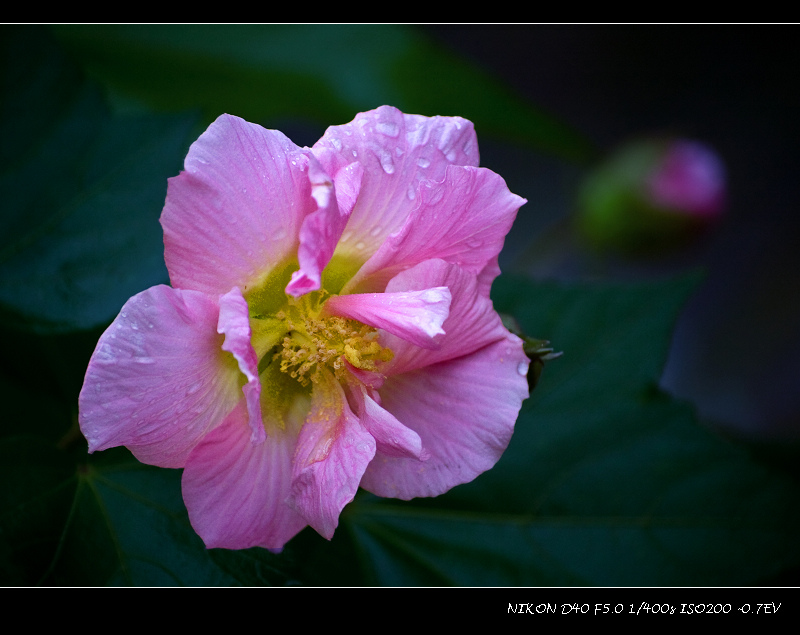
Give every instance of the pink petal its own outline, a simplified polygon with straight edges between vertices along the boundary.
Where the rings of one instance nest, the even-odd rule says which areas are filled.
[[[164,230],[165,259],[173,287],[201,290],[212,295],[224,294],[237,285],[244,291],[266,273],[295,256],[298,234],[303,218],[315,208],[302,151],[280,132],[266,129],[229,115],[221,115],[192,145],[185,161],[185,171],[169,180],[167,197],[160,221]]]
[[[327,375],[323,381],[314,385],[311,410],[300,433],[293,468],[293,479],[291,503],[313,528],[324,537],[331,538],[338,523],[338,518],[344,506],[354,498],[364,471],[375,453],[375,441],[352,412],[345,398],[342,388],[332,375]]]
[[[349,124],[330,127],[312,149],[330,175],[356,159],[363,166],[364,175],[358,200],[339,246],[341,252],[365,261],[382,244],[386,237],[400,228],[416,203],[420,180],[442,181],[447,165],[478,165],[479,158],[477,140],[472,123],[458,117],[427,117],[405,114],[390,106],[383,106],[375,110],[360,114]]]
[[[367,469],[361,484],[366,490],[381,496],[408,499],[420,496],[436,496],[459,484],[471,481],[479,474],[494,466],[509,443],[522,402],[528,395],[527,378],[528,359],[523,353],[521,340],[510,334],[506,337],[467,356],[388,378],[380,391],[383,407],[406,426],[419,434],[424,448],[431,455],[425,462],[378,453]]]
[[[494,262],[501,249],[519,208],[526,201],[508,190],[504,180],[492,171],[482,168],[449,166],[443,182],[426,181],[422,183],[419,203],[398,232],[389,236],[377,251],[346,286],[344,291],[379,289],[398,272],[428,259],[437,258],[459,265],[467,271],[478,274],[490,263]]]
[[[263,442],[266,436],[262,419],[260,399],[261,389],[258,373],[258,359],[251,343],[252,332],[250,327],[248,306],[238,287],[234,287],[230,292],[219,297],[220,309],[217,331],[226,337],[221,349],[232,353],[237,362],[240,370],[247,380],[243,388],[247,406],[251,431],[251,440],[255,443]]]
[[[363,171],[359,163],[352,163],[340,169],[333,181],[324,170],[313,155],[307,157],[309,165],[309,177],[312,187],[311,192],[318,209],[304,218],[300,233],[300,245],[298,251],[300,269],[293,274],[290,282],[286,288],[286,293],[297,297],[320,288],[322,271],[330,260],[346,224],[358,195]]]
[[[79,400],[80,426],[92,452],[125,444],[143,462],[164,467],[182,467],[190,452],[206,432],[222,421],[241,397],[239,386],[239,370],[222,349],[223,339],[216,331],[219,309],[216,299],[195,291],[176,290],[166,286],[155,286],[130,299],[100,339],[90,361]]]
[[[257,546],[278,550],[306,525],[306,521],[285,503],[291,487],[291,464],[297,438],[296,426],[281,430],[277,425],[270,428],[275,430],[264,443],[254,444],[249,440],[251,436],[245,402],[241,400],[239,406],[216,428],[202,440],[188,458],[182,479],[183,495],[192,525],[208,548],[242,549]]]
[[[424,460],[428,459],[428,454],[422,447],[422,443],[418,434],[400,423],[394,416],[379,405],[363,386],[356,386],[353,390],[354,396],[359,405],[360,421],[375,440],[377,452],[385,456],[400,457],[409,457],[419,460]]]
[[[498,255],[491,259],[490,259],[478,275],[478,284],[479,292],[485,297],[490,297],[490,293],[493,282],[501,272],[498,260]]]
[[[508,333],[494,309],[491,300],[482,293],[476,276],[453,264],[433,259],[401,272],[390,281],[387,287],[387,295],[396,292],[407,292],[434,287],[447,287],[451,294],[450,312],[442,327],[445,334],[436,338],[437,348],[426,350],[390,333],[382,334],[380,344],[394,351],[394,357],[382,371],[388,375],[405,373],[418,368],[469,354],[493,342],[507,337]]]
[[[326,310],[332,314],[357,320],[372,327],[383,329],[413,344],[426,348],[436,348],[434,337],[444,333],[442,325],[449,313],[451,294],[447,287],[441,286],[420,290],[390,293],[356,294],[330,297],[325,304]]]

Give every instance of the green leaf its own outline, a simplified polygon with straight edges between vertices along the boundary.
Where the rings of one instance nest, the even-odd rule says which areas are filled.
[[[218,568],[189,524],[180,491],[180,472],[145,466],[132,459],[109,465],[91,463],[79,466],[76,475],[77,484],[70,517],[63,527],[61,548],[55,555],[44,584],[180,586],[199,585],[231,585],[237,582]]]
[[[479,131],[571,158],[584,158],[592,151],[585,138],[561,122],[532,106],[488,74],[428,40],[421,32],[403,25],[61,25],[54,28],[59,38],[81,59],[92,73],[113,88],[122,104],[144,104],[164,109],[202,108],[209,122],[225,111],[259,123],[289,118],[306,118],[325,126],[350,122],[356,113],[385,104],[425,115],[457,115],[472,119]]]
[[[5,437],[0,440],[0,584],[7,586],[28,586],[40,583],[59,544],[62,529],[68,520],[76,486],[73,463],[65,452],[59,451],[53,444],[34,437]]]
[[[549,339],[565,356],[549,363],[533,396],[523,407],[511,445],[497,466],[477,479],[437,499],[398,503],[364,497],[346,509],[341,520],[357,540],[365,580],[383,585],[753,585],[769,579],[800,562],[800,549],[795,538],[800,527],[800,496],[795,480],[756,461],[747,449],[724,440],[698,424],[690,407],[661,394],[656,387],[675,316],[696,280],[688,279],[630,287],[566,286],[502,278],[496,283],[495,300],[498,310],[515,315],[526,332]]]
[[[157,221],[165,198],[167,178],[179,172],[188,134],[195,119],[186,115],[114,117],[109,112],[97,87],[81,78],[42,30],[31,27],[3,30],[2,49],[4,95],[2,125],[11,140],[0,156],[0,197],[3,201],[3,213],[0,217],[0,317],[5,323],[42,332],[58,332],[89,328],[109,322],[129,296],[168,279],[163,261],[162,231]],[[18,129],[15,113],[22,113]]]

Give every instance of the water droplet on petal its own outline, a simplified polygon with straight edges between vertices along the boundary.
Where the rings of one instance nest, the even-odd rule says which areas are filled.
[[[430,162],[427,158],[421,157],[417,159],[417,164],[419,167],[424,169],[430,166]]]
[[[360,241],[354,246],[359,250],[363,250],[365,247],[365,243],[361,241]]]
[[[346,231],[341,237],[340,242],[346,243],[347,242],[352,238],[352,231]]]
[[[526,361],[524,362],[520,362],[517,367],[517,372],[522,376],[526,376],[528,372],[529,364],[530,363]]]
[[[272,234],[272,239],[275,241],[283,240],[287,235],[287,230],[282,227],[278,229]]]
[[[370,235],[373,237],[377,237],[382,231],[382,227],[378,226],[376,226],[370,231]]]
[[[413,184],[408,187],[407,191],[407,195],[408,199],[413,201],[415,199],[416,195],[416,189],[414,185]]]
[[[201,386],[201,382],[196,382],[188,387],[186,391],[186,396],[191,395],[195,393],[199,390]]]
[[[397,137],[399,133],[399,127],[393,122],[380,122],[376,124],[376,130],[381,133],[387,136],[392,137]]]
[[[384,151],[380,151],[379,159],[384,172],[391,175],[394,171],[394,166],[391,155]]]
[[[341,141],[337,138],[331,138],[331,143],[334,148],[338,151],[341,151],[342,145]]]

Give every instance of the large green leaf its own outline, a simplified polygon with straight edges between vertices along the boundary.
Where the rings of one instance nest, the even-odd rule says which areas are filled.
[[[3,213],[0,217],[0,314],[6,323],[48,332],[88,328],[109,322],[127,299],[144,288],[168,280],[163,261],[162,235],[158,220],[166,192],[166,179],[179,171],[194,117],[151,115],[132,117],[112,117],[97,87],[84,80],[42,29],[4,27],[2,31],[3,111],[0,121],[6,143],[0,156],[0,198],[3,202]]]
[[[291,582],[287,559],[260,549],[237,552],[207,550],[190,526],[180,492],[180,472],[141,465],[124,450],[108,452],[102,458],[75,462],[74,456],[40,438],[13,436],[0,439],[0,476],[3,486],[0,490],[0,585],[73,585],[202,586],[252,584],[282,585]]]
[[[388,104],[409,112],[431,115],[461,115],[474,121],[481,134],[490,134],[572,158],[587,157],[590,144],[575,131],[521,99],[491,75],[438,46],[411,27],[396,25],[62,25],[54,28],[58,37],[82,60],[95,76],[107,83],[124,102],[166,109],[203,108],[209,121],[225,111],[260,123],[285,118],[309,118],[323,127],[350,121],[357,112]]]
[[[565,356],[548,364],[532,399],[525,404],[509,449],[495,469],[437,499],[401,504],[364,497],[344,513],[342,521],[355,538],[367,579],[376,584],[537,585],[749,585],[759,583],[800,562],[800,548],[795,540],[800,526],[800,497],[796,481],[755,461],[747,450],[724,440],[698,424],[690,407],[659,393],[655,386],[676,314],[693,282],[684,280],[626,288],[540,284],[505,278],[497,282],[496,303],[499,309],[516,315],[524,328],[533,335],[548,337]]]

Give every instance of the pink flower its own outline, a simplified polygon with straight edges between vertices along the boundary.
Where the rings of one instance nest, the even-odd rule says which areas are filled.
[[[654,205],[662,209],[700,218],[710,218],[720,216],[725,205],[726,187],[725,168],[716,153],[707,146],[698,142],[678,138],[667,145],[647,178],[646,185],[647,194]]]
[[[455,117],[421,117],[384,106],[331,129],[311,149],[297,147],[282,134],[227,115],[220,116],[190,148],[183,172],[170,180],[162,217],[166,262],[172,286],[155,286],[131,298],[101,338],[89,364],[80,399],[80,425],[92,452],[124,444],[144,463],[183,469],[182,489],[191,522],[208,547],[243,548],[255,546],[279,549],[307,524],[331,539],[341,511],[361,487],[378,495],[407,499],[440,494],[494,466],[509,442],[521,403],[527,396],[527,360],[520,340],[504,328],[488,296],[499,270],[496,259],[523,199],[511,193],[501,177],[478,164],[477,140],[471,122]]]

